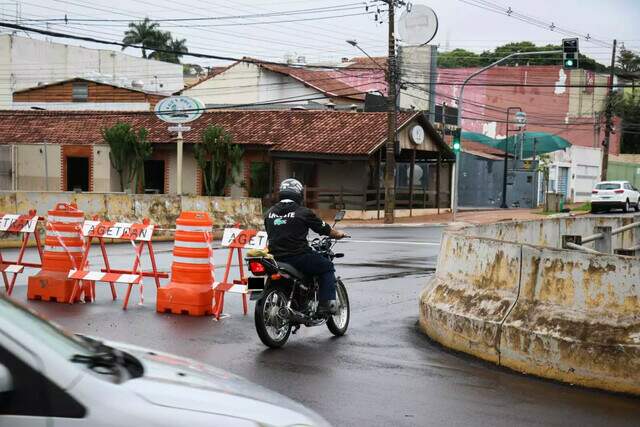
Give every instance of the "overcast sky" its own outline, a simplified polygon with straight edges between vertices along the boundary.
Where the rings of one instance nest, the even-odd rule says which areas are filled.
[[[140,19],[147,16],[153,19],[218,17],[300,10],[325,7],[341,9],[320,12],[251,18],[224,19],[212,21],[162,23],[162,28],[169,30],[177,37],[186,38],[190,51],[233,57],[248,56],[279,61],[287,55],[305,56],[308,61],[329,60],[361,55],[356,49],[345,43],[345,39],[356,39],[362,47],[372,55],[384,55],[386,51],[386,23],[376,23],[372,14],[365,15],[364,1],[350,0],[278,0],[220,0],[216,1],[202,0],[31,0],[19,2],[23,19],[76,18],[112,19],[117,20]],[[640,0],[491,0],[496,4],[540,21],[606,41],[616,38],[630,48],[640,51]],[[560,42],[564,35],[468,4],[461,0],[414,1],[434,8],[439,18],[439,30],[433,42],[443,49],[465,48],[479,52],[507,42],[527,40],[540,44]],[[49,24],[49,29],[120,41],[127,22],[99,22],[83,23],[73,22],[66,25],[61,23]],[[608,64],[611,48],[601,43],[591,43],[581,40],[581,51],[601,62]],[[2,20],[15,19],[16,2],[0,0]],[[220,61],[185,58],[182,62],[195,62],[205,65],[214,65]],[[310,18],[314,20],[285,23],[272,21]],[[45,24],[23,21],[24,25],[39,25],[42,29]],[[356,15],[327,19],[316,19],[337,15]],[[87,43],[68,41],[66,43],[93,46]],[[135,49],[127,49],[130,54],[140,55]]]

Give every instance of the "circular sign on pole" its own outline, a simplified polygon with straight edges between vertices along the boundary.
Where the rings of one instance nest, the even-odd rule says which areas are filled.
[[[187,123],[197,119],[202,115],[205,107],[203,103],[197,99],[185,96],[174,96],[163,99],[157,103],[154,110],[158,118],[166,122],[176,124],[183,123]]]
[[[436,35],[438,28],[438,19],[436,13],[428,6],[421,4],[414,4],[411,8],[404,11],[400,18],[398,28],[402,43],[408,45],[423,45],[429,43]]]
[[[526,113],[522,111],[517,111],[515,114],[515,118],[516,126],[519,130],[523,129],[526,124]]]

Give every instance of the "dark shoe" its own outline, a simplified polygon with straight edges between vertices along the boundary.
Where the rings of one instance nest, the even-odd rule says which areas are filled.
[[[331,300],[327,301],[322,301],[319,303],[318,310],[318,314],[326,314],[335,315],[338,311],[338,306],[336,300]]]

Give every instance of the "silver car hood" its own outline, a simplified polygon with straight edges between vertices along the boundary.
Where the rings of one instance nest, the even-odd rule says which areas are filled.
[[[132,345],[120,343],[105,342],[109,345],[131,354],[141,362],[144,368],[144,376],[127,381],[122,385],[152,404],[179,409],[223,415],[251,420],[263,425],[274,426],[306,425],[313,426],[329,426],[328,422],[302,405],[284,396],[248,381],[231,373],[193,360]]]

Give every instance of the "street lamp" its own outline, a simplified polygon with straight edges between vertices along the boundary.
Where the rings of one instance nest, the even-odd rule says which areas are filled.
[[[385,77],[387,73],[387,70],[383,67],[372,57],[363,49],[359,46],[356,40],[350,39],[351,40],[346,40],[346,43],[350,44],[351,46],[355,47],[359,50],[368,58],[380,69],[385,72]]]
[[[524,125],[526,121],[526,116],[522,111],[521,107],[508,107],[507,109],[505,146],[504,153],[504,165],[503,178],[502,199],[501,208],[505,209],[508,208],[506,199],[507,195],[507,186],[508,164],[508,157],[509,153],[508,144],[508,140],[510,128],[510,117],[511,111],[516,111],[516,129],[512,129],[510,130],[517,131],[521,130]]]

